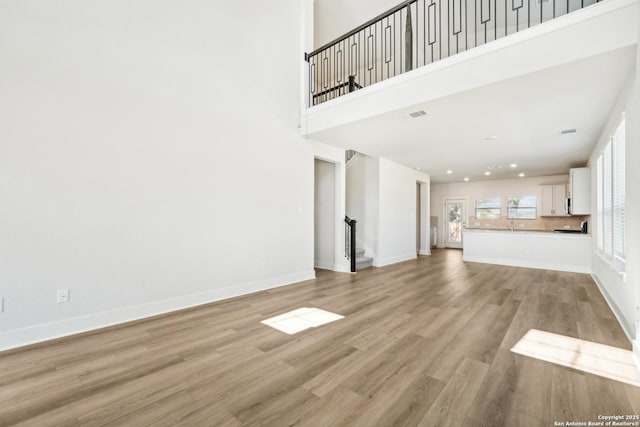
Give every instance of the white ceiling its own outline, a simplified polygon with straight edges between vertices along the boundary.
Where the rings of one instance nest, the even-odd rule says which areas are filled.
[[[310,135],[313,139],[343,148],[352,149],[373,156],[380,156],[413,168],[417,168],[431,175],[432,182],[457,182],[466,177],[473,181],[516,177],[521,172],[529,176],[539,176],[567,173],[569,168],[585,165],[609,114],[634,68],[636,50],[633,46],[455,95],[318,132]],[[408,114],[422,109],[429,114],[413,120]],[[483,174],[492,165],[502,165],[488,177]],[[560,130],[576,128],[577,133],[561,136]],[[519,165],[514,170],[508,166],[512,163]],[[495,136],[495,140],[486,142],[485,138]]]

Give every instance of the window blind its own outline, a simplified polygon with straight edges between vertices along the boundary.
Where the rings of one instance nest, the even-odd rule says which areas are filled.
[[[624,240],[625,228],[625,124],[624,119],[618,127],[614,136],[613,147],[613,171],[614,169],[613,184],[613,246],[614,262],[624,262],[625,256]]]
[[[606,146],[603,152],[603,236],[604,254],[608,257],[612,256],[613,227],[612,224],[612,166],[612,146],[610,141]]]
[[[597,160],[596,167],[596,208],[597,212],[596,219],[596,227],[595,227],[597,238],[597,247],[600,252],[604,252],[604,232],[603,223],[604,225],[603,217],[604,213],[603,196],[603,155],[601,153]]]

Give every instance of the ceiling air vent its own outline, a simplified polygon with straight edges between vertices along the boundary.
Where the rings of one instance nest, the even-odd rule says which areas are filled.
[[[577,131],[578,130],[574,128],[572,129],[567,129],[560,131],[561,135],[571,134],[572,133],[576,133]]]
[[[409,116],[412,118],[418,118],[422,116],[426,116],[427,114],[424,110],[420,110],[415,112],[409,113]]]

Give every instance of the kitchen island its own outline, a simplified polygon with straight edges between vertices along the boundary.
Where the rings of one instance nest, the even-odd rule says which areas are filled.
[[[557,233],[549,231],[522,231],[474,229],[464,229],[463,234],[463,261],[475,262],[562,271],[586,273],[591,273],[591,235],[578,233],[574,234]]]

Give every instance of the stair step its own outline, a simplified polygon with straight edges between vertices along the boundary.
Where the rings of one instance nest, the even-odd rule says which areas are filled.
[[[358,270],[370,267],[372,266],[373,258],[371,257],[367,257],[361,256],[356,258],[356,269]]]
[[[356,256],[359,257],[363,256],[365,252],[365,249],[360,248],[356,248]]]

